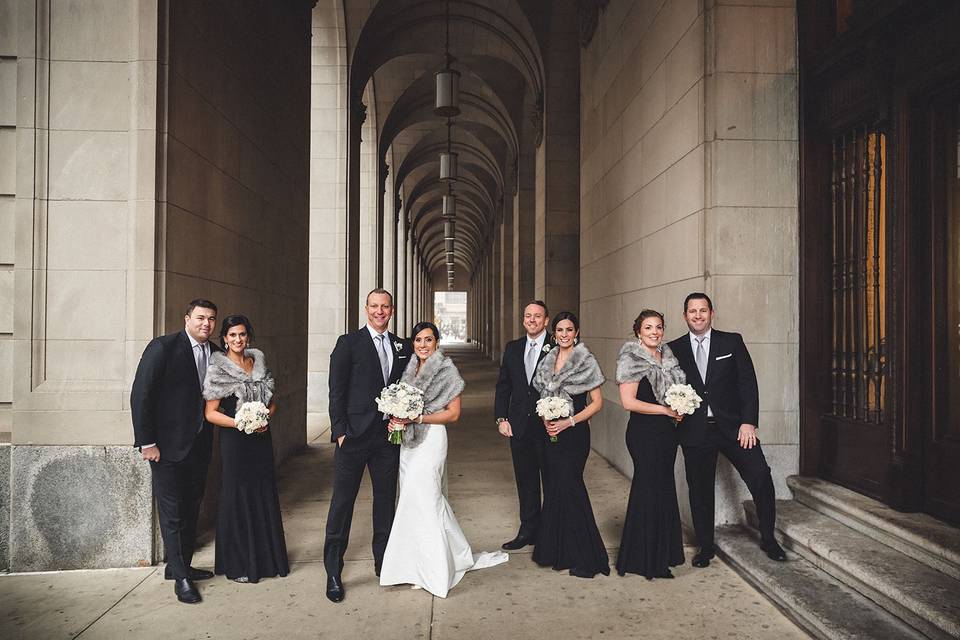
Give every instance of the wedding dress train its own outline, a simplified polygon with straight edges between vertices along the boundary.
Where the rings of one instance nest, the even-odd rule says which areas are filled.
[[[414,446],[403,445],[400,452],[399,497],[396,513],[381,569],[380,582],[382,586],[409,584],[421,587],[436,596],[443,597],[459,582],[467,571],[489,567],[509,561],[508,554],[499,551],[474,554],[444,493],[444,472],[448,443],[446,429],[444,425],[430,425],[422,442]]]

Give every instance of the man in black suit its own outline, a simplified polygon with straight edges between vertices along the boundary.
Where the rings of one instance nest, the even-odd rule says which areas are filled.
[[[754,366],[740,334],[720,331],[712,328],[714,313],[712,302],[705,293],[689,294],[684,303],[684,314],[690,333],[668,343],[686,375],[687,381],[703,400],[698,410],[678,424],[678,437],[683,450],[691,511],[699,549],[692,562],[695,567],[705,568],[714,556],[714,509],[716,464],[718,452],[723,453],[736,469],[752,494],[760,523],[761,547],[771,559],[782,561],[787,558],[774,537],[775,495],[772,477],[757,436],[759,409],[758,387]]]
[[[331,440],[337,443],[334,461],[334,486],[326,526],[324,561],[328,578],[326,595],[333,602],[341,602],[346,594],[341,577],[344,556],[348,543],[355,502],[365,468],[369,469],[373,492],[373,549],[375,572],[379,575],[394,515],[399,464],[399,447],[387,441],[386,417],[377,410],[376,400],[385,386],[399,381],[412,353],[409,343],[390,333],[387,328],[393,312],[393,300],[390,292],[377,288],[368,294],[365,307],[368,324],[353,332],[340,336],[330,358],[329,381],[329,412],[331,423]]]
[[[544,427],[541,419],[536,413],[536,403],[540,395],[531,384],[533,373],[549,346],[551,338],[545,328],[550,318],[544,301],[536,300],[525,306],[523,320],[526,336],[508,343],[504,350],[495,393],[495,416],[500,434],[510,439],[510,446],[518,492],[520,515],[520,526],[516,537],[502,545],[503,550],[516,550],[536,542],[540,517],[541,507],[544,443]]]
[[[204,403],[201,392],[211,352],[220,349],[208,340],[215,327],[217,308],[211,301],[197,299],[189,303],[184,320],[185,326],[182,331],[153,339],[143,352],[132,387],[130,401],[135,440],[134,446],[140,448],[143,459],[149,461],[166,559],[165,578],[175,581],[174,590],[180,602],[196,603],[202,600],[193,581],[211,578],[213,573],[190,567],[194,550],[197,522],[212,450],[213,428],[204,418]]]

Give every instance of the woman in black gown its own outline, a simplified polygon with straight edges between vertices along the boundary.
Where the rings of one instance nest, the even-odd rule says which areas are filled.
[[[604,381],[600,367],[586,346],[578,342],[579,324],[577,317],[569,312],[561,312],[553,319],[552,332],[556,346],[543,357],[533,378],[533,384],[542,397],[560,397],[570,400],[573,410],[571,417],[545,422],[545,485],[540,527],[532,558],[537,564],[559,570],[569,569],[570,575],[591,578],[600,573],[609,576],[609,559],[596,522],[583,477],[584,468],[590,451],[590,432],[588,420],[602,408],[602,398],[600,387]]]
[[[237,429],[234,417],[239,404],[258,401],[268,406],[271,418],[277,407],[273,400],[274,380],[261,351],[247,347],[253,336],[253,327],[244,315],[231,315],[223,320],[220,336],[225,352],[212,354],[204,382],[205,414],[207,421],[221,427],[219,438],[222,465],[216,530],[215,573],[242,583],[256,583],[263,577],[286,576],[289,571],[277,488],[274,473],[273,451],[269,425],[249,434]]]
[[[634,465],[634,473],[616,566],[618,574],[633,573],[649,578],[673,578],[670,567],[684,564],[681,527],[674,476],[674,466],[678,444],[675,421],[682,419],[681,415],[661,403],[666,391],[673,383],[685,383],[685,376],[669,347],[662,343],[664,328],[663,315],[656,311],[643,310],[635,321],[633,329],[637,339],[627,342],[621,349],[618,357],[617,380],[622,406],[630,412],[626,435],[626,443]]]

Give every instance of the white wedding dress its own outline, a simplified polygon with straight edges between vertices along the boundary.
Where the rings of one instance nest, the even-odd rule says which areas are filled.
[[[380,574],[380,586],[409,584],[421,587],[436,596],[445,598],[450,589],[456,585],[467,571],[494,566],[508,561],[508,554],[499,551],[474,554],[459,525],[444,492],[445,465],[448,443],[446,429],[444,425],[430,425],[422,442],[415,446],[400,445],[399,499]]]

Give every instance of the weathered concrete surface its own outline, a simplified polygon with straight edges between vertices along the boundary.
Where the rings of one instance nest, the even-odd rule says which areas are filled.
[[[0,444],[0,571],[5,571],[9,569],[9,540],[10,524],[9,520],[10,508],[10,466],[11,446],[7,444]]]
[[[768,638],[778,640],[806,637],[804,633],[719,560],[703,571],[686,565],[675,570],[676,579],[649,582],[637,576],[581,579],[537,567],[530,559],[530,548],[512,555],[508,564],[468,574],[446,600],[403,587],[380,588],[374,578],[370,546],[371,521],[369,484],[365,482],[357,503],[344,575],[347,594],[345,602],[336,606],[324,599],[325,577],[322,562],[323,531],[330,495],[332,448],[321,435],[309,449],[286,462],[280,474],[282,508],[292,571],[287,578],[265,580],[257,585],[241,585],[219,578],[199,584],[206,601],[196,607],[178,604],[159,568],[106,612],[102,601],[90,597],[87,606],[87,629],[80,638],[162,637],[245,638],[431,638],[435,639],[512,638]],[[496,369],[476,356],[456,355],[467,382],[463,418],[450,432],[449,497],[474,550],[492,550],[515,533],[517,525],[515,489],[507,445],[493,427],[492,393]],[[630,483],[600,457],[592,454],[587,469],[587,482],[601,530],[614,560]],[[24,589],[18,601],[18,611],[30,611],[46,625],[39,634],[12,625],[10,615],[0,619],[0,637],[66,637],[85,625],[61,618],[42,589]],[[86,580],[102,588],[121,583],[120,575],[142,577],[142,572],[111,571],[44,575],[57,586],[61,580]],[[37,576],[0,576],[0,602],[5,602]],[[212,567],[213,549],[209,543],[198,552],[195,565]]]
[[[10,568],[15,571],[45,571],[96,567],[141,566],[150,562],[152,555],[151,523],[152,517],[150,472],[148,467],[137,459],[135,450],[128,446],[32,446],[14,444],[11,453],[11,520],[17,524],[12,528],[10,543]]]

